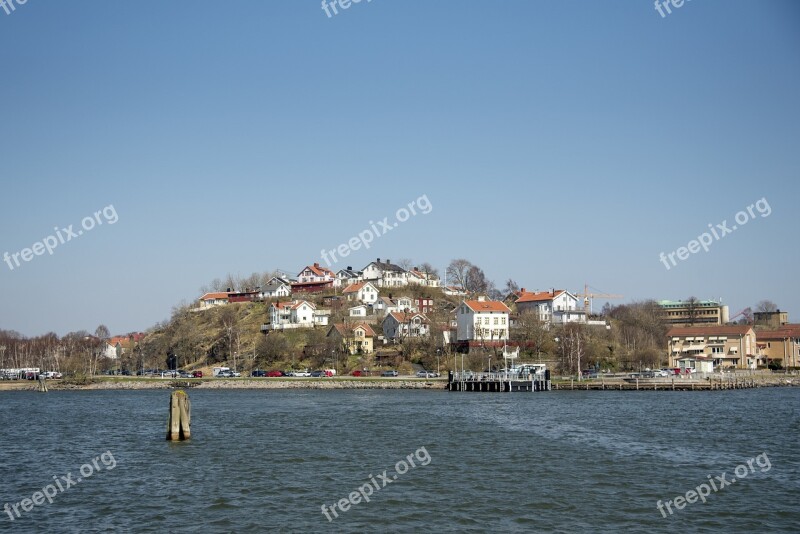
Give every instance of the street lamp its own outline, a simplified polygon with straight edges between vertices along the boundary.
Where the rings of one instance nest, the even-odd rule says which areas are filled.
[[[440,374],[440,366],[439,359],[441,351],[440,347],[436,349],[437,363],[437,376],[441,375]]]

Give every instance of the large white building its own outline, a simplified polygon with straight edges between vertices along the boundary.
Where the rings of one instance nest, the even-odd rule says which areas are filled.
[[[457,341],[506,341],[509,337],[509,308],[502,302],[479,298],[478,300],[464,300],[457,309]]]
[[[577,297],[568,291],[551,289],[550,291],[536,292],[529,292],[522,288],[519,293],[519,297],[516,301],[516,308],[519,313],[531,312],[535,314],[539,320],[546,323],[565,324],[574,322],[585,323],[586,319],[585,311]]]

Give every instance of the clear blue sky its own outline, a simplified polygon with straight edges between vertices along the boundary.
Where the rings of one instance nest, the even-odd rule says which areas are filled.
[[[0,175],[2,190],[0,254],[18,252],[97,211],[111,204],[119,217],[12,269],[0,262],[1,327],[31,335],[88,329],[105,322],[113,333],[142,330],[169,316],[173,305],[198,298],[199,287],[216,277],[280,268],[296,271],[329,250],[424,194],[433,211],[413,218],[335,266],[361,268],[376,257],[430,262],[443,270],[451,259],[465,256],[501,286],[509,276],[527,288],[590,286],[633,299],[722,298],[732,312],[770,298],[800,323],[800,286],[797,282],[800,161],[800,3],[792,1],[693,0],[662,19],[650,1],[364,1],[328,19],[317,0],[123,2],[30,0],[9,15],[0,9]],[[764,197],[772,209],[668,270],[658,255],[674,251],[724,219],[731,228],[735,214]]]

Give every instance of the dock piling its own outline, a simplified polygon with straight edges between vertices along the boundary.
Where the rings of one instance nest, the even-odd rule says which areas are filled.
[[[177,390],[171,393],[169,418],[167,435],[166,439],[169,441],[178,441],[187,440],[191,438],[190,427],[190,420],[191,414],[190,405],[190,401],[185,391],[181,390]]]

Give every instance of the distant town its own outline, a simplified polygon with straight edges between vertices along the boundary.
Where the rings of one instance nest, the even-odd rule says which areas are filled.
[[[0,369],[38,367],[74,373],[142,373],[145,369],[194,371],[213,367],[252,372],[328,369],[339,374],[381,372],[413,374],[416,369],[440,371],[459,367],[490,371],[502,367],[501,354],[510,349],[517,349],[521,360],[544,364],[561,374],[577,376],[604,372],[667,368],[686,373],[763,369],[797,369],[800,361],[800,324],[790,324],[788,313],[766,300],[731,315],[728,306],[717,301],[696,299],[645,301],[593,308],[594,300],[622,299],[622,295],[595,292],[586,284],[581,292],[555,288],[528,289],[509,279],[503,288],[497,288],[477,266],[464,259],[452,260],[441,279],[439,271],[428,264],[377,258],[357,271],[349,266],[335,272],[315,262],[293,274],[279,271],[213,281],[195,302],[175,307],[171,319],[146,331],[112,336],[102,324],[94,333],[78,332],[59,338],[54,334],[29,339],[10,331],[0,331]]]

